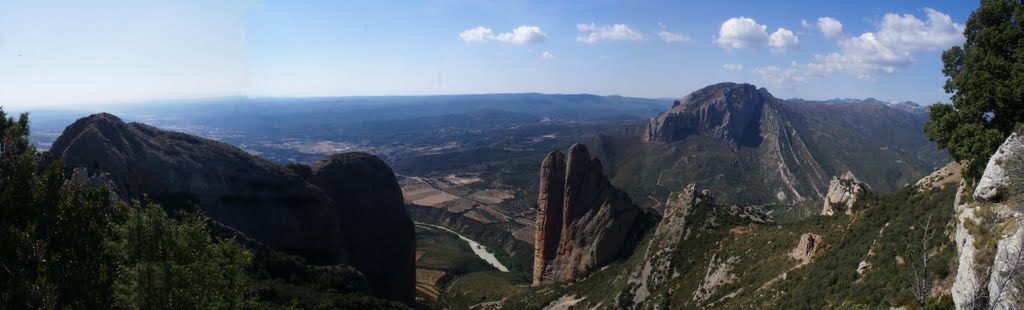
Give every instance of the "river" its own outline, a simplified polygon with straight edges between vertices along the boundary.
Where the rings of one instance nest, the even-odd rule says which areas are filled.
[[[508,272],[508,268],[499,262],[494,254],[488,251],[486,247],[473,240],[466,237],[454,231],[442,226],[424,223],[420,222],[416,222],[417,225],[421,225],[446,231],[457,235],[461,239],[467,242],[475,254],[502,272]]]

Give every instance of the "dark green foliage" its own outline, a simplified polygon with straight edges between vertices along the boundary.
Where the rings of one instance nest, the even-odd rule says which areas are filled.
[[[180,223],[168,217],[159,206],[135,202],[127,211],[126,219],[114,227],[113,241],[109,244],[111,252],[118,254],[121,260],[117,267],[117,278],[115,282],[115,307],[130,309],[191,309],[200,308],[237,309],[252,305],[243,290],[247,280],[243,269],[251,262],[252,254],[236,242],[214,240],[207,230],[205,222],[199,216],[190,216]]]
[[[79,309],[162,308],[242,308],[253,304],[243,291],[247,280],[243,272],[252,254],[235,242],[213,240],[201,219],[193,217],[182,223],[169,219],[157,205],[136,205],[132,207],[113,202],[107,188],[80,184],[65,178],[61,160],[53,160],[40,175],[36,175],[38,155],[28,141],[28,118],[24,113],[17,122],[0,111],[0,242],[0,309],[63,308]]]
[[[954,160],[966,162],[964,173],[970,178],[978,178],[989,156],[996,150],[1002,141],[1024,117],[1024,50],[1024,5],[1020,1],[1000,0],[982,0],[979,8],[968,17],[964,34],[967,41],[961,46],[955,46],[942,54],[943,74],[948,77],[944,86],[945,91],[951,94],[952,105],[937,104],[930,107],[929,119],[925,126],[925,134],[941,148],[947,149]]]

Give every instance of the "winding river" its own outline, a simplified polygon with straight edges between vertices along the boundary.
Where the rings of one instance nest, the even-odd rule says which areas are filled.
[[[508,268],[499,262],[494,254],[488,251],[486,247],[473,240],[466,237],[454,231],[442,226],[419,222],[415,222],[415,224],[446,231],[455,234],[461,239],[467,242],[475,254],[502,272],[508,272]]]

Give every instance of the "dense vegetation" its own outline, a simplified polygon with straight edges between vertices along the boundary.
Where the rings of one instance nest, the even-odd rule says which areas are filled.
[[[244,308],[251,305],[253,299],[244,293],[244,269],[252,258],[248,250],[229,240],[215,240],[207,231],[204,222],[195,216],[179,221],[169,218],[158,206],[136,202],[129,204],[113,201],[107,187],[82,185],[76,180],[65,180],[63,164],[57,160],[48,165],[41,174],[37,173],[38,154],[28,142],[29,126],[27,114],[22,114],[17,121],[0,111],[0,175],[4,176],[0,181],[0,257],[3,265],[0,271],[0,304],[7,308],[92,308],[96,309],[171,308]]]
[[[966,40],[963,46],[955,46],[943,53],[943,74],[948,76],[943,89],[951,95],[952,105],[936,104],[930,107],[929,119],[925,126],[926,135],[941,148],[947,149],[954,160],[964,162],[965,175],[971,178],[979,178],[989,157],[1024,117],[1024,66],[1021,59],[1024,55],[1024,3],[1014,0],[982,0],[979,8],[973,12],[967,20],[964,32]]]

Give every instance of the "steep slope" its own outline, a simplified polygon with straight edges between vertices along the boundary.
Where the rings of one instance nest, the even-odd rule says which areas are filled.
[[[984,306],[990,309],[1020,309],[1024,304],[1024,211],[1021,207],[1022,172],[1024,168],[1024,139],[1016,133],[1009,136],[990,159],[982,176],[974,190],[971,201],[965,196],[954,205],[958,213],[955,238],[959,260],[956,279],[952,287],[952,295],[958,309],[976,309]],[[970,188],[963,183],[960,190],[965,194],[971,193]]]
[[[412,223],[404,212],[401,195],[391,170],[378,159],[362,154],[334,156],[318,164],[315,171],[296,165],[288,169],[253,156],[226,144],[185,134],[161,130],[144,124],[124,122],[111,114],[96,114],[79,120],[68,126],[50,150],[51,157],[62,159],[69,169],[83,167],[98,173],[106,173],[123,198],[140,198],[145,195],[169,208],[197,208],[209,217],[275,249],[304,256],[312,263],[324,265],[350,264],[366,274],[372,295],[412,303],[414,281],[407,275],[412,272],[413,240]],[[378,242],[393,242],[395,246],[382,250],[386,245]],[[355,217],[361,217],[362,224],[353,224]],[[380,226],[366,226],[365,223],[376,223]]]
[[[616,259],[628,254],[646,231],[650,215],[634,205],[628,196],[611,186],[604,174],[600,160],[591,158],[585,145],[575,144],[570,147],[567,157],[556,151],[548,154],[542,164],[537,213],[533,285],[538,285],[570,280],[586,274],[596,268],[606,265]]]
[[[639,134],[625,129],[618,133],[598,136],[588,143],[594,146],[594,153],[608,165],[613,183],[636,197],[651,197],[637,201],[646,206],[664,200],[672,189],[694,183],[726,201],[752,204],[793,203],[805,201],[818,201],[825,196],[831,179],[850,171],[874,191],[891,192],[937,168],[944,158],[921,133],[926,114],[917,109],[868,101],[834,103],[776,99],[765,89],[748,84],[720,83],[700,89],[677,101],[671,109],[650,120]]]

